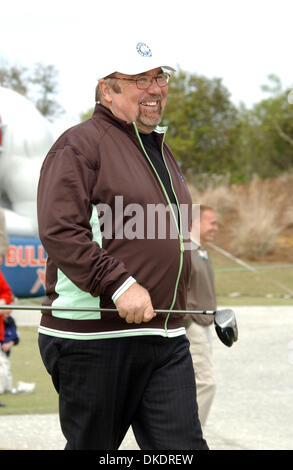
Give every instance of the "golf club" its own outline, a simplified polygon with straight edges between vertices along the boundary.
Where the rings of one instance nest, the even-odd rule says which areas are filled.
[[[237,341],[238,337],[238,331],[235,313],[232,309],[227,309],[212,311],[214,310],[168,310],[154,309],[156,313],[161,314],[196,314],[213,315],[215,328],[218,337],[226,346],[231,347],[233,343]],[[38,310],[49,311],[53,310],[58,311],[77,311],[118,312],[118,310],[110,308],[76,307],[47,306],[27,305],[21,305],[10,304],[6,305],[0,305],[0,312],[3,310]]]
[[[217,334],[219,338],[226,346],[231,347],[233,343],[237,341],[238,337],[238,330],[235,313],[232,309],[224,309],[222,310],[218,310],[215,314],[214,320],[215,328]]]

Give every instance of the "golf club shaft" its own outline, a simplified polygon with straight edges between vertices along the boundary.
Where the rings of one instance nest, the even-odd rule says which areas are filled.
[[[232,338],[230,331],[227,332],[227,323],[223,328],[216,318],[225,313],[225,310],[218,310],[214,311],[210,310],[204,310],[200,311],[196,310],[169,310],[155,309],[155,312],[159,314],[161,313],[168,314],[195,314],[214,315],[214,321],[216,329],[217,334],[219,338],[225,345],[230,347],[235,340],[236,342],[238,336],[236,322],[235,317],[234,320],[235,324],[232,333]],[[2,310],[28,310],[51,311],[75,311],[82,312],[80,311],[103,312],[114,312],[118,313],[118,310],[113,308],[73,307],[56,306],[26,305],[20,305],[9,304],[5,305],[0,305],[0,315]],[[236,327],[236,333],[234,332]],[[231,330],[230,326],[228,329]]]
[[[8,304],[6,305],[0,305],[0,311],[9,309],[10,310],[34,310],[53,311],[51,310],[58,311],[75,311],[80,312],[84,311],[91,312],[118,312],[118,310],[113,308],[103,308],[95,307],[97,308],[89,307],[66,307],[56,306],[22,305]],[[215,315],[217,311],[208,310],[204,311],[204,310],[200,311],[194,310],[170,310],[154,309],[156,313],[169,314],[167,313],[178,314],[194,314]]]

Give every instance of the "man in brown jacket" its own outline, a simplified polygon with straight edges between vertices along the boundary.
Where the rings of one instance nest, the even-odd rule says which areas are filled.
[[[208,252],[205,247],[206,242],[213,240],[215,234],[218,229],[216,214],[214,210],[208,206],[200,205],[200,217],[196,216],[193,219],[193,223],[191,233],[191,240],[194,245],[194,250],[191,251],[191,261],[192,265],[190,281],[188,289],[187,310],[216,310],[216,297],[214,283],[214,274],[212,264]],[[201,426],[205,425],[215,394],[215,381],[213,372],[211,334],[210,326],[213,322],[213,316],[196,314],[192,316],[186,315],[185,320],[185,325],[189,341],[196,379],[197,397]],[[200,243],[197,238],[200,234]]]
[[[51,148],[42,167],[38,190],[38,216],[40,237],[48,255],[46,274],[46,304],[53,309],[43,311],[39,332],[39,342],[42,358],[59,395],[61,427],[67,440],[66,449],[118,450],[130,424],[141,449],[207,449],[198,417],[194,373],[182,315],[173,314],[171,310],[185,310],[187,289],[190,272],[190,251],[185,250],[181,206],[191,208],[191,198],[174,157],[165,140],[166,129],[159,127],[167,99],[169,76],[173,68],[146,43],[134,42],[129,46],[118,43],[112,52],[104,44],[98,60],[101,78],[98,84],[98,101],[92,118],[66,131]],[[165,211],[165,220],[169,230],[162,236],[161,217],[150,217],[153,207]],[[98,310],[117,307],[118,312]],[[167,310],[168,314],[156,313],[158,309]],[[76,311],[73,307],[84,307],[83,311]],[[65,306],[66,312],[57,309]]]

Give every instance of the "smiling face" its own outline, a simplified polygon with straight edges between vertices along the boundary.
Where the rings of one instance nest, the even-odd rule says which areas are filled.
[[[125,75],[117,73],[111,80],[114,81],[115,86],[111,86],[109,80],[101,80],[99,85],[102,96],[102,104],[109,108],[115,116],[127,122],[136,122],[139,131],[146,134],[152,132],[161,120],[164,109],[166,104],[168,92],[168,86],[160,87],[154,79],[149,87],[143,90],[137,88],[135,79],[141,76],[157,77],[161,72],[161,67],[135,76]],[[115,78],[119,79],[116,82]]]
[[[218,231],[218,227],[216,215],[214,211],[210,210],[205,210],[207,211],[204,211],[200,218],[200,239],[203,244],[207,242],[210,242],[214,240],[215,233]]]
[[[204,245],[208,242],[213,242],[215,235],[218,230],[218,226],[216,213],[210,208],[205,208],[207,209],[202,210],[200,214],[200,219],[197,214],[193,221],[190,234],[192,238],[199,242],[200,244]]]

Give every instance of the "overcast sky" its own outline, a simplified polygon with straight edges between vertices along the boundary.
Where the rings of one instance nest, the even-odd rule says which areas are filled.
[[[60,126],[66,126],[78,122],[80,113],[94,105],[94,93],[98,72],[99,57],[108,41],[120,45],[124,36],[139,40],[144,39],[162,43],[177,65],[184,70],[204,75],[210,78],[221,77],[236,105],[242,101],[249,107],[265,96],[259,87],[267,81],[267,76],[272,73],[280,77],[284,88],[293,87],[293,0],[182,0],[168,3],[163,0],[97,1],[52,0],[46,3],[40,0],[10,0],[2,3],[0,13],[0,57],[12,64],[31,66],[35,63],[54,64],[59,72],[60,91],[58,99],[66,111]]]

